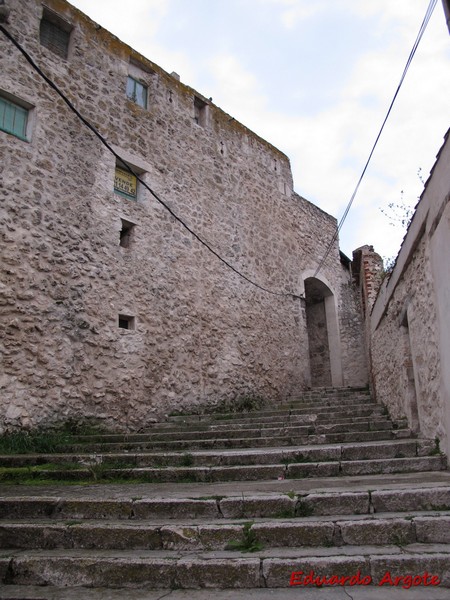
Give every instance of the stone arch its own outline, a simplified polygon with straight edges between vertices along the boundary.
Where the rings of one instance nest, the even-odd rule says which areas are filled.
[[[303,278],[307,328],[309,348],[311,383],[312,387],[322,387],[329,386],[338,387],[343,385],[340,336],[339,331],[336,297],[325,278],[312,275],[305,273]]]

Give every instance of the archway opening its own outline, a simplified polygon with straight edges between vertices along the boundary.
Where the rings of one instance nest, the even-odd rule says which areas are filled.
[[[343,386],[342,373],[340,339],[334,295],[328,286],[320,280],[313,277],[305,278],[305,290],[306,318],[309,348],[311,383],[312,387]]]
[[[305,280],[306,319],[308,335],[311,381],[311,386],[316,387],[331,386],[332,382],[331,377],[330,355],[329,348],[328,331],[325,306],[325,298],[331,293],[327,286],[317,279],[309,278]]]

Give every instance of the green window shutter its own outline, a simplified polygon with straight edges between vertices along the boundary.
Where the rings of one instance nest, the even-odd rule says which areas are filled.
[[[26,140],[26,131],[28,116],[28,110],[14,103],[9,101],[2,97],[0,97],[0,130],[10,133],[21,139]]]

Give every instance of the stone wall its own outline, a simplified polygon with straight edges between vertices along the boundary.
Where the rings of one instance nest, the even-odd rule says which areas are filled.
[[[342,263],[341,268],[342,277],[339,297],[340,301],[338,309],[340,322],[340,337],[343,377],[343,385],[352,387],[368,385],[368,365],[365,331],[365,325],[359,289],[354,283],[349,265]]]
[[[3,353],[0,424],[4,427],[31,426],[93,416],[113,427],[134,430],[145,427],[163,413],[178,410],[200,410],[241,396],[260,397],[272,402],[289,397],[311,383],[305,311],[299,296],[304,289],[303,272],[316,268],[335,230],[336,220],[294,193],[288,158],[197,93],[125,45],[63,0],[50,0],[45,4],[73,26],[68,59],[64,60],[38,42],[42,5],[36,0],[9,0],[11,11],[7,28],[115,150],[177,215],[231,265],[275,295],[250,284],[213,255],[167,211],[141,183],[136,201],[113,192],[116,158],[27,63],[14,46],[0,35],[3,68],[1,91],[31,105],[29,142],[0,131],[1,177],[2,286],[1,291]],[[322,270],[339,302],[343,276],[336,242]],[[125,95],[128,74],[148,85],[148,107],[143,109]],[[125,225],[134,224],[125,246],[119,243]],[[353,330],[346,320],[341,325],[348,344]],[[130,329],[118,328],[119,315],[130,319]],[[194,98],[201,98],[203,114],[199,121]],[[352,382],[349,362],[345,379]]]
[[[387,406],[394,417],[406,417],[411,427],[422,436],[440,439],[444,450],[448,453],[449,449],[450,398],[448,382],[449,378],[449,361],[447,335],[449,328],[450,269],[448,258],[450,243],[450,174],[448,168],[450,157],[449,139],[447,135],[446,142],[424,190],[393,270],[383,283],[373,308],[370,320],[371,333],[372,374],[374,379],[377,400]]]

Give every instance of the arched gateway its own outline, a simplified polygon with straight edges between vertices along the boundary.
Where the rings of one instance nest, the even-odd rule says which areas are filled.
[[[306,318],[309,346],[311,382],[312,387],[334,386],[335,387],[343,385],[341,357],[341,348],[335,296],[328,285],[320,279],[313,277],[305,277],[304,282],[305,290]]]

